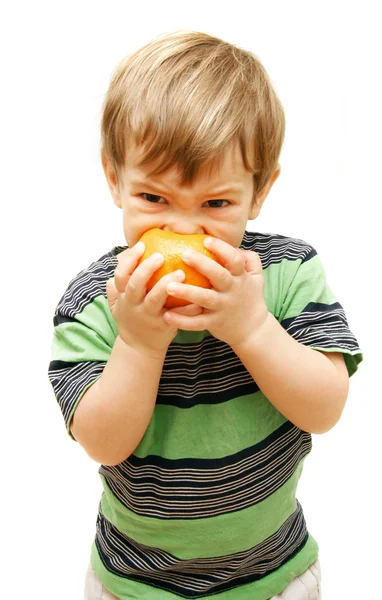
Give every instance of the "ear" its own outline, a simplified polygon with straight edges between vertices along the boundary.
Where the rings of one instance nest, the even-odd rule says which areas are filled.
[[[101,156],[102,164],[105,175],[108,185],[110,191],[113,198],[115,204],[120,208],[122,208],[121,198],[120,193],[120,187],[117,175],[115,170],[110,160],[102,150]]]
[[[278,165],[268,182],[256,196],[253,202],[250,213],[249,218],[251,220],[255,219],[259,214],[261,210],[262,206],[272,187],[274,183],[280,175],[281,169],[280,165]]]

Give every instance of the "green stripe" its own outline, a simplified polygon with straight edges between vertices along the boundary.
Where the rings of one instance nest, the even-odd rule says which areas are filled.
[[[302,313],[307,305],[312,302],[330,305],[336,303],[337,299],[328,285],[323,267],[320,259],[318,255],[303,263],[300,259],[293,261],[285,259],[280,263],[271,265],[264,270],[265,286],[264,294],[268,309],[280,322],[286,319],[295,317]],[[342,352],[350,377],[356,372],[359,364],[364,359],[360,350],[352,351],[334,345],[330,348],[312,345],[311,349],[327,352]]]
[[[54,334],[52,346],[52,356],[51,360],[58,360],[70,362],[95,361],[106,361],[108,360],[118,332],[115,321],[110,312],[106,298],[102,295],[96,298],[84,308],[82,312],[76,315],[76,320],[65,322],[56,326],[54,330]]]
[[[194,344],[202,342],[205,338],[212,337],[208,330],[196,331],[190,331],[178,330],[178,332],[172,343],[173,344]]]
[[[279,263],[270,265],[263,270],[264,280],[264,298],[269,312],[271,312],[277,319],[282,307],[282,299],[286,293],[288,288],[286,286],[282,287],[283,283],[283,274],[284,270],[292,271],[292,269],[296,270],[295,261],[291,264],[291,260],[284,259]],[[297,262],[300,264],[301,260]]]
[[[72,440],[77,441],[74,437],[71,431],[72,420],[75,412],[79,404],[87,390],[101,377],[101,373],[97,378],[92,381],[83,389],[81,394],[79,395],[74,404],[70,413],[69,414],[66,424],[66,429],[68,434]]]
[[[165,405],[156,405],[151,420],[143,438],[133,454],[141,459],[152,454],[171,459],[192,457],[197,458],[218,458],[241,451],[261,441],[284,423],[286,419],[266,398],[260,391],[256,393],[240,397],[218,404],[202,404],[186,409]]]
[[[104,489],[101,500],[102,513],[118,530],[142,544],[159,548],[181,559],[209,557],[216,557],[217,549],[220,556],[242,551],[257,545],[276,532],[286,520],[296,509],[295,491],[302,470],[304,459],[302,459],[292,477],[271,496],[255,505],[243,510],[209,518],[186,520],[166,520],[146,517],[135,514],[120,503],[108,486],[104,477],[100,475]]]
[[[358,365],[363,361],[363,355],[360,351],[358,352],[351,353],[347,351],[343,350],[338,350],[343,353],[344,358],[347,369],[348,369],[349,377],[353,375],[358,369]]]
[[[281,567],[269,575],[257,581],[220,593],[215,596],[219,600],[266,600],[282,592],[289,583],[296,577],[302,574],[318,557],[318,545],[310,535],[308,541],[299,553]],[[128,579],[122,578],[107,571],[100,558],[94,542],[91,551],[91,564],[94,571],[105,587],[122,600],[129,600],[133,598],[141,600],[173,600],[180,596]]]
[[[277,309],[276,314],[280,321],[297,316],[302,313],[305,308],[309,303],[314,302],[326,304],[330,305],[338,301],[327,284],[325,275],[322,264],[317,254],[311,259],[301,264],[301,261],[282,261],[280,268],[282,272],[271,273],[273,274],[271,286],[274,287],[274,294],[278,296],[280,305]]]
[[[331,348],[327,348],[315,345],[313,345],[309,348],[316,350],[324,352],[335,352],[342,353],[344,358],[345,364],[347,368],[349,377],[350,377],[358,370],[358,366],[363,359],[363,354],[359,351],[354,351],[352,352],[349,350],[332,346]]]
[[[215,595],[221,600],[266,600],[281,593],[294,578],[302,574],[318,557],[318,545],[310,535],[307,542],[299,553],[281,567],[269,575],[251,583]],[[108,590],[122,600],[130,600],[134,598],[141,600],[173,600],[179,596],[139,582],[110,573],[103,564],[99,556],[96,546],[93,542],[90,561],[97,576]]]

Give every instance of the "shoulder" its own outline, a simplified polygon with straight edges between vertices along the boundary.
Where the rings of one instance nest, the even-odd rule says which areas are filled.
[[[268,267],[272,264],[278,264],[285,260],[298,262],[300,264],[308,261],[317,255],[317,253],[313,246],[303,240],[278,234],[270,233],[262,233],[245,231],[241,246],[242,249],[256,251],[259,255],[264,269]]]
[[[125,249],[125,247],[117,246],[110,251],[100,257],[78,273],[69,283],[64,293],[57,306],[55,313],[55,320],[59,314],[73,319],[80,312],[89,304],[101,295],[106,297],[106,283],[113,275],[118,262],[117,255]]]

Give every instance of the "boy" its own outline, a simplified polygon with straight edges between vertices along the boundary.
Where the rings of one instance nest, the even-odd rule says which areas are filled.
[[[156,599],[218,597],[222,600],[311,599],[321,597],[317,542],[309,534],[295,492],[305,456],[311,450],[311,433],[324,433],[339,420],[348,392],[348,380],[363,358],[342,309],[327,285],[324,272],[315,250],[304,241],[277,235],[246,232],[246,221],[256,218],[280,170],[278,162],[284,135],[284,112],[264,69],[255,56],[212,36],[193,32],[178,32],[153,41],[122,61],[114,74],[105,101],[102,119],[102,163],[114,202],[122,211],[126,247],[116,247],[73,278],[56,310],[50,379],[70,433],[100,465],[103,490],[84,598]],[[145,246],[138,240],[145,231],[155,227],[183,234],[208,233],[206,245],[218,259],[216,263],[196,251],[183,258],[212,282],[209,290],[183,284],[183,271],[165,276],[146,294],[146,284],[164,260],[157,254],[138,264]],[[163,308],[169,294],[190,301],[187,307],[169,310]]]

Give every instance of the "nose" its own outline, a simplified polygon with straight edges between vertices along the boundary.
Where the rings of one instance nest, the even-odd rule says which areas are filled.
[[[196,221],[189,216],[178,217],[174,218],[168,223],[163,227],[163,230],[171,231],[171,232],[185,235],[190,234],[205,234],[206,232],[202,224]]]

